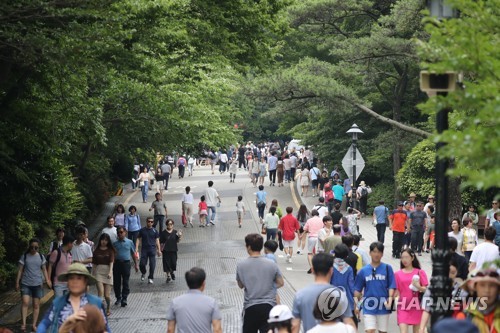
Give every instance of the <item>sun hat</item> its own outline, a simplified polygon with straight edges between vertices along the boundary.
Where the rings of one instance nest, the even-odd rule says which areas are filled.
[[[429,194],[428,199],[434,199],[435,198],[434,195],[430,195]]]
[[[365,181],[361,181],[359,185],[360,186],[366,186],[366,185]]]
[[[416,197],[416,194],[413,192],[411,192],[409,196],[410,197]]]
[[[86,276],[88,280],[88,284],[92,284],[96,282],[95,278],[89,273],[86,267],[86,266],[81,263],[72,263],[68,268],[67,272],[60,275],[59,274],[58,280],[61,282],[67,282],[68,280],[68,276],[71,275],[79,275]]]
[[[281,322],[289,320],[293,318],[292,312],[290,310],[288,306],[284,305],[275,305],[271,310],[269,314],[268,324],[269,323],[274,323]]]
[[[489,269],[478,269],[474,270],[468,274],[468,278],[462,283],[460,287],[465,290],[469,293],[472,293],[475,289],[475,284],[478,282],[491,282],[498,285],[500,288],[500,269],[487,268]]]

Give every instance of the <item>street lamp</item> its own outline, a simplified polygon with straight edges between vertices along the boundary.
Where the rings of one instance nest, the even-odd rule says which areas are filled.
[[[357,147],[358,133],[363,135],[363,133],[356,124],[353,124],[350,129],[345,133],[350,134],[352,134],[352,170],[351,193],[351,204],[353,208],[358,208],[355,206],[356,188],[356,153]]]
[[[436,190],[435,229],[435,247],[432,251],[432,276],[430,286],[432,300],[431,321],[431,327],[442,318],[451,316],[451,306],[446,307],[440,300],[450,300],[452,291],[452,282],[449,276],[449,261],[450,255],[448,241],[448,180],[447,171],[449,164],[449,159],[439,158],[436,153],[436,160],[435,164],[436,174],[436,180],[435,184]],[[420,74],[420,84],[421,90],[425,92],[430,96],[447,96],[448,92],[454,91],[457,86],[457,74],[454,72],[449,72],[437,74],[432,72],[422,71]],[[428,0],[427,5],[431,16],[440,19],[447,19],[457,16],[457,11],[445,4],[445,0]],[[438,134],[441,134],[448,129],[448,113],[452,111],[450,108],[445,108],[438,111],[436,117],[436,129]],[[446,144],[443,142],[436,143],[436,152]]]

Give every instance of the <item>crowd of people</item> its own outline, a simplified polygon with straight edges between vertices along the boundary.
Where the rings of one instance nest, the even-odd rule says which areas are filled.
[[[417,200],[413,192],[391,212],[381,200],[372,215],[378,241],[371,243],[368,252],[360,248],[361,236],[358,220],[367,214],[367,198],[372,191],[362,180],[353,195],[349,179],[342,181],[337,167],[329,174],[308,149],[279,151],[272,145],[254,145],[250,143],[215,152],[209,151],[207,157],[212,173],[217,163],[221,174],[228,172],[233,183],[237,173],[244,169],[257,191],[254,197],[262,232],[245,236],[245,244],[249,257],[237,264],[236,282],[244,291],[243,332],[299,332],[300,328],[305,332],[356,332],[362,319],[366,333],[387,332],[391,312],[395,311],[400,332],[425,332],[433,306],[430,302],[430,279],[417,258],[434,248],[434,197],[429,195],[425,204]],[[157,257],[161,257],[167,284],[176,279],[178,243],[183,239],[182,229],[175,229],[162,196],[174,169],[178,168],[181,180],[187,165],[189,177],[200,161],[193,157],[180,156],[175,160],[170,154],[154,169],[139,165],[132,184],[141,188],[143,203],[147,203],[149,187],[154,179],[158,187],[144,228],[135,206],[118,204],[113,215],[108,217],[95,245],[88,237],[86,225],[78,225],[72,237],[59,228],[46,256],[39,253],[39,240],[32,239],[26,252],[20,259],[16,287],[22,294],[22,331],[26,331],[27,310],[31,301],[34,310],[31,330],[39,332],[75,332],[91,318],[100,332],[109,331],[107,319],[111,314],[111,288],[115,296],[115,305],[127,306],[130,292],[129,281],[132,268],[141,272],[141,281],[154,284]],[[499,270],[487,265],[499,260],[500,212],[496,199],[487,215],[483,244],[478,241],[478,217],[473,206],[460,218],[453,219],[450,224],[450,277],[453,282],[454,318],[469,318],[480,333],[495,332],[500,333]],[[168,332],[222,332],[221,314],[216,300],[203,294],[207,273],[201,268],[195,267],[184,273],[189,291],[173,300],[167,312]],[[287,266],[293,264],[293,256],[307,252],[309,267],[308,274],[314,275],[314,283],[296,293],[292,309],[281,304],[278,290],[285,284],[274,253],[279,249],[285,252]],[[277,199],[269,200],[265,190],[266,176],[270,186],[282,187],[284,183],[299,182],[302,197],[317,197],[317,203],[309,209],[304,203],[296,212],[289,206],[282,210]],[[214,227],[218,224],[217,211],[222,199],[211,180],[198,202],[199,227]],[[194,227],[195,202],[190,187],[186,186],[181,199],[183,228]],[[42,280],[55,291],[56,299],[37,326]],[[383,260],[387,227],[393,232],[392,257],[400,261],[400,269],[396,271]],[[237,221],[240,228],[247,209],[241,195],[235,201]],[[486,307],[478,308],[465,301],[471,298],[484,300]],[[97,296],[87,293],[89,284],[97,284]],[[341,212],[343,202],[347,210]],[[329,306],[334,303],[338,306],[334,309]]]

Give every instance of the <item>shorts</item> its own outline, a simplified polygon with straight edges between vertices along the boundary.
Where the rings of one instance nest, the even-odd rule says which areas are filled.
[[[22,297],[23,296],[31,296],[29,297],[34,298],[41,299],[43,296],[43,290],[41,285],[39,286],[27,286],[23,284],[21,284],[21,288],[20,288]]]
[[[308,246],[307,244],[308,249],[308,253],[312,254],[316,246],[318,238],[316,237],[308,237]]]
[[[283,241],[283,245],[286,249],[286,247],[293,247],[294,240],[283,240],[282,243]]]
[[[318,180],[316,179],[314,180],[312,180],[312,187],[315,188],[318,186]]]
[[[431,234],[433,231],[434,233],[435,228],[435,224],[429,223],[427,223],[427,227],[425,231],[425,235],[427,236]]]
[[[236,212],[237,214],[238,219],[241,219],[243,215],[243,212],[242,211],[238,211]]]
[[[388,332],[388,325],[390,314],[378,315],[372,315],[364,314],[363,317],[364,325],[364,329],[367,330],[376,330],[384,332]]]

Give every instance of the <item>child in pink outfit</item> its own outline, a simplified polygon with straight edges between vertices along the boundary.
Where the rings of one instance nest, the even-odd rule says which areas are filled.
[[[198,205],[199,210],[198,212],[200,220],[200,227],[205,227],[206,223],[206,218],[208,213],[207,210],[207,204],[205,200],[205,196],[201,196],[200,201]]]
[[[413,330],[418,329],[423,311],[419,298],[419,293],[423,293],[427,289],[428,283],[428,279],[425,271],[420,269],[420,265],[414,252],[410,249],[405,249],[401,254],[401,269],[395,273],[396,287],[397,293],[399,297],[397,308],[397,320],[400,327],[406,326],[406,331],[409,331],[408,326],[414,326]]]

